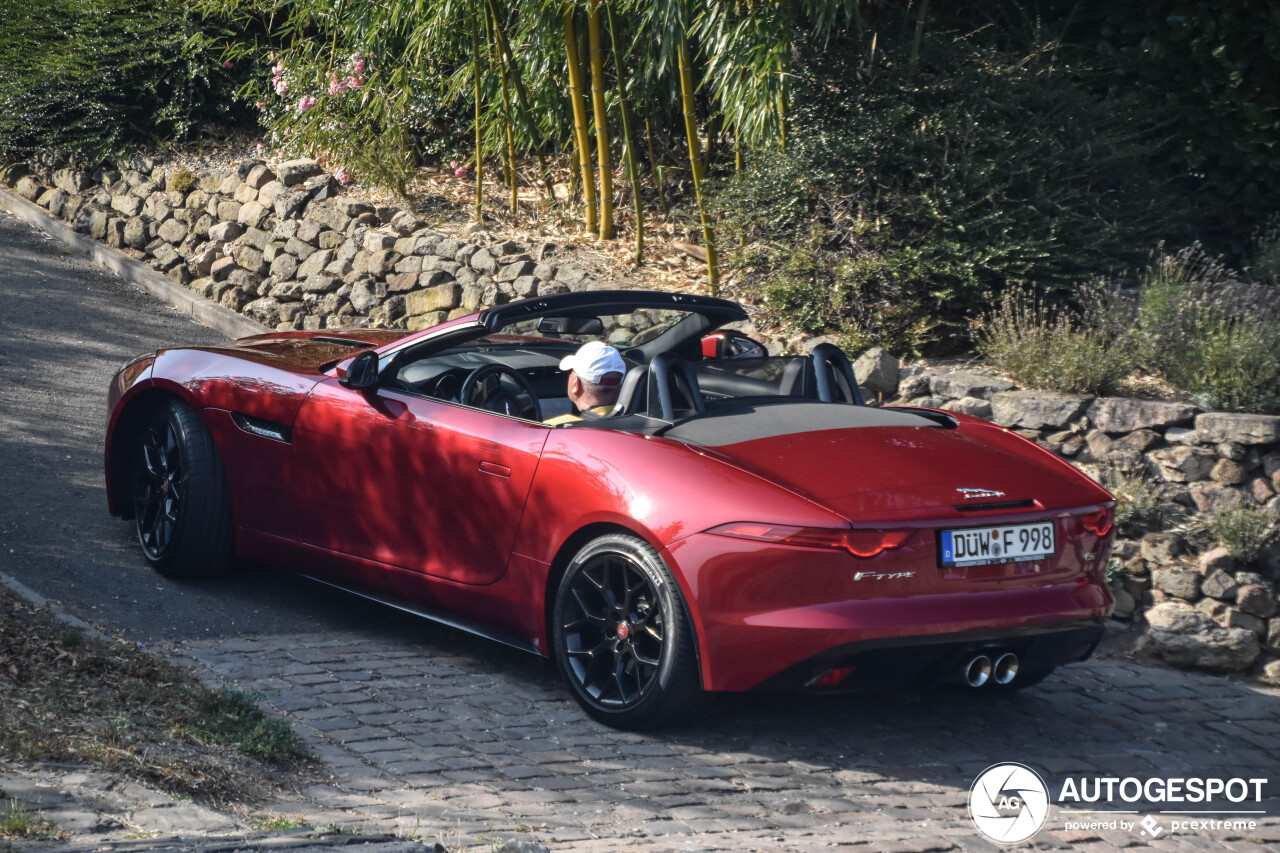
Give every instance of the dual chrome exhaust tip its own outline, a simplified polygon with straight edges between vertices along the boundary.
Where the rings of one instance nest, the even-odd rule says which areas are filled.
[[[1016,654],[1008,651],[993,657],[982,653],[973,657],[963,667],[962,675],[964,682],[973,688],[980,688],[990,684],[1007,685],[1015,679],[1019,670],[1019,660]]]

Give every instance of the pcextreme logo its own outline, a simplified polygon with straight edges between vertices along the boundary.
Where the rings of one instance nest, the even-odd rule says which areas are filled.
[[[1059,806],[1062,829],[1107,829],[1129,831],[1152,839],[1165,832],[1246,831],[1256,827],[1258,818],[1267,815],[1261,807],[1266,778],[1169,778],[1067,777],[1054,801],[1043,778],[1030,767],[1017,763],[1000,763],[987,768],[975,779],[969,794],[969,812],[978,830],[991,841],[1010,845],[1032,838],[1045,826],[1052,801]],[[1151,814],[1139,818],[1141,804],[1161,815],[1164,822]]]

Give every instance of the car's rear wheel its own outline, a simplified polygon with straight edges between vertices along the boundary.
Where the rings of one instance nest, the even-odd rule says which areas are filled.
[[[226,571],[233,559],[233,539],[229,496],[220,456],[209,432],[195,411],[179,400],[167,400],[148,415],[140,432],[134,458],[134,516],[138,541],[149,564],[159,573],[173,577],[206,577]]]
[[[637,729],[656,727],[694,714],[703,699],[693,635],[679,590],[660,555],[643,540],[628,534],[608,534],[587,542],[568,566],[557,589],[553,618],[553,643],[556,660],[575,698],[591,717],[616,728]]]

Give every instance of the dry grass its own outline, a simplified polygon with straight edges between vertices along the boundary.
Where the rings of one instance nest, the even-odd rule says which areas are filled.
[[[263,713],[252,697],[234,689],[210,690],[189,674],[136,645],[120,641],[108,644],[86,637],[0,586],[0,734],[0,756],[7,761],[78,763],[126,775],[173,794],[221,807],[257,802],[309,776],[306,756],[286,723]]]

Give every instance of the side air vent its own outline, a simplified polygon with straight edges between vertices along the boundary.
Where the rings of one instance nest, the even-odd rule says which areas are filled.
[[[344,338],[322,336],[310,339],[315,342],[347,347],[357,349],[366,349],[376,345],[369,342]]]
[[[291,443],[291,428],[274,422],[234,412],[231,417],[240,429],[253,435],[285,443]]]
[[[993,501],[954,505],[954,509],[963,512],[985,511],[1031,507],[1035,505],[1035,501],[1029,499],[1019,500]]]

